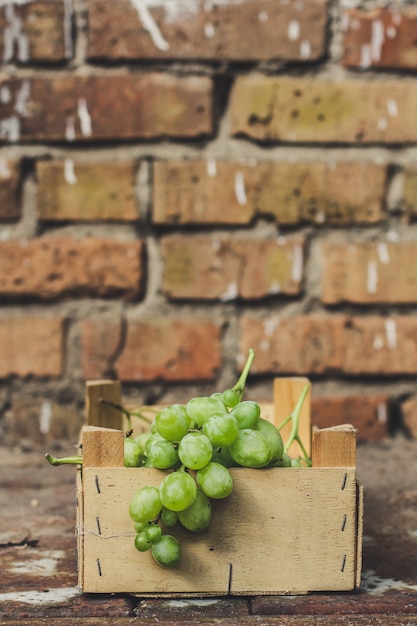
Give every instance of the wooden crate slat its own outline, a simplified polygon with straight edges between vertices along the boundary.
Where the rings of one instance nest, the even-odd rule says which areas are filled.
[[[232,469],[235,486],[230,498],[215,503],[212,522],[208,530],[191,536],[189,532],[175,528],[173,532],[183,542],[183,556],[180,567],[167,571],[153,563],[150,553],[138,553],[134,547],[134,528],[128,514],[128,506],[133,493],[142,486],[150,484],[158,485],[165,473],[153,469],[103,468],[86,468],[83,472],[84,506],[84,592],[128,592],[155,595],[160,593],[208,595],[278,593],[352,589],[355,585],[356,567],[356,482],[354,468],[317,469],[313,468],[260,470]]]

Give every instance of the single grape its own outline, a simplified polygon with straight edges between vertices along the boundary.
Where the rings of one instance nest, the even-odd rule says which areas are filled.
[[[282,457],[274,462],[272,465],[274,467],[291,467],[292,464],[291,459],[287,453],[283,453]]]
[[[218,414],[212,416],[203,424],[202,431],[210,440],[214,447],[228,447],[235,441],[239,433],[239,427],[237,421],[233,415],[226,413]]]
[[[163,442],[167,441],[167,440],[157,433],[153,433],[147,440],[145,444],[145,448],[144,448],[146,455],[148,454],[149,450],[154,443],[157,442]]]
[[[156,429],[159,434],[169,441],[177,443],[182,439],[189,429],[189,421],[190,421],[184,406],[180,404],[174,404],[163,408],[163,409],[158,412],[155,418]]]
[[[151,552],[154,559],[158,564],[164,567],[174,567],[179,561],[181,554],[181,547],[179,541],[171,535],[163,535],[160,540],[152,545]]]
[[[172,511],[164,507],[163,507],[161,511],[160,520],[163,525],[169,527],[171,527],[175,525],[178,519],[178,513],[174,511]]]
[[[145,534],[147,539],[150,543],[154,543],[160,540],[160,539],[162,535],[162,531],[161,527],[157,524],[149,524],[147,529],[145,530]]]
[[[236,406],[239,403],[240,399],[238,392],[237,392],[233,389],[227,389],[222,393],[222,398],[224,403],[227,407],[232,408]]]
[[[227,410],[222,400],[216,397],[207,397],[204,396],[200,397],[195,397],[189,400],[186,406],[187,413],[192,421],[201,427],[208,418],[215,414],[226,412]]]
[[[144,530],[136,535],[134,542],[136,549],[141,552],[144,552],[150,549],[152,545],[152,542],[147,538],[146,533]]]
[[[178,452],[174,445],[170,442],[164,439],[161,441],[155,440],[148,448],[147,453],[148,459],[152,466],[158,469],[165,469],[172,468],[176,463],[178,459]]]
[[[142,461],[144,454],[142,447],[133,439],[125,436],[124,441],[124,463],[125,467],[139,467]]]
[[[227,409],[225,402],[224,404],[223,393],[219,392],[215,392],[210,395],[210,398],[212,398],[216,399],[220,401],[224,407],[224,411],[228,410]]]
[[[148,522],[156,518],[160,513],[162,506],[159,490],[157,487],[151,486],[145,486],[138,490],[133,496],[130,502],[129,511],[129,515],[134,522]]]
[[[137,443],[141,446],[144,451],[145,449],[146,443],[152,434],[151,432],[143,432],[145,433],[141,433],[134,438]]]
[[[139,534],[141,532],[146,530],[149,524],[149,522],[135,522],[134,526],[135,530],[136,533]]]
[[[174,471],[166,476],[161,483],[160,488],[160,498],[163,506],[172,511],[180,511],[189,507],[195,499],[197,491],[197,487],[195,481],[189,474],[184,471]]]
[[[202,491],[210,498],[217,499],[225,498],[232,492],[233,486],[233,479],[228,469],[219,463],[211,462],[196,473],[196,478],[197,482]]]
[[[178,513],[178,518],[181,524],[187,529],[194,532],[201,532],[207,528],[212,518],[212,507],[209,499],[200,488],[197,492],[196,498],[191,506],[184,510]]]
[[[234,416],[238,423],[240,429],[246,429],[253,428],[257,422],[260,416],[261,410],[259,404],[253,401],[247,401],[241,402],[235,406],[232,410],[230,414]]]
[[[274,424],[262,418],[260,418],[253,428],[253,429],[261,433],[268,442],[272,449],[273,455],[271,463],[273,463],[281,458],[283,454],[284,447],[282,438],[280,432]]]
[[[272,449],[268,442],[260,432],[252,429],[242,429],[239,433],[238,437],[234,443],[229,448],[230,455],[237,464],[249,468],[260,468],[264,467],[270,463],[272,459],[273,453]]]
[[[178,456],[180,460],[187,468],[195,470],[202,468],[210,461],[213,451],[213,447],[209,438],[201,432],[189,432],[180,442],[178,450]]]

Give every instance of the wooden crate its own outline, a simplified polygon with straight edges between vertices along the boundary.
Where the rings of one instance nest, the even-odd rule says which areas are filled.
[[[135,550],[133,524],[128,514],[129,502],[135,491],[146,485],[159,485],[166,472],[148,468],[124,468],[123,463],[123,423],[119,412],[97,401],[102,397],[120,404],[120,384],[107,381],[87,383],[87,422],[82,433],[83,468],[78,472],[77,527],[79,585],[84,592],[103,593],[113,592],[136,593],[145,596],[198,596],[291,594],[315,591],[352,590],[360,584],[361,560],[363,491],[356,478],[356,446],[355,431],[350,425],[322,430],[313,429],[311,440],[313,467],[261,469],[231,468],[235,488],[228,498],[213,503],[213,517],[209,528],[201,533],[191,533],[176,526],[169,531],[181,541],[182,553],[180,565],[173,569],[165,569],[155,564],[150,553],[140,553]],[[276,379],[274,386],[274,404],[263,406],[263,415],[279,424],[291,411],[307,379]],[[304,435],[310,431],[308,398],[303,409]]]

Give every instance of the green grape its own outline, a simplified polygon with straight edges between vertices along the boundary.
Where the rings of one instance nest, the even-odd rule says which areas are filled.
[[[148,454],[149,450],[155,442],[166,442],[167,440],[157,433],[153,433],[147,440],[145,444],[145,448],[144,448],[146,455]]]
[[[149,525],[149,522],[135,522],[134,526],[135,530],[136,533],[139,534],[141,532],[146,530]]]
[[[210,440],[213,445],[217,447],[228,447],[235,441],[239,433],[239,427],[237,422],[233,415],[226,413],[218,414],[212,416],[203,424],[202,431]]]
[[[189,507],[195,499],[197,491],[197,487],[195,481],[189,474],[184,471],[174,471],[166,476],[161,483],[160,488],[160,498],[163,506],[172,511],[180,511]]]
[[[169,527],[171,527],[175,525],[178,519],[178,513],[174,511],[172,511],[164,507],[163,507],[161,511],[160,520],[163,525]]]
[[[171,442],[178,443],[189,430],[189,421],[190,421],[184,406],[180,404],[174,404],[164,408],[157,413],[155,420],[157,432],[166,439]]]
[[[182,464],[189,469],[196,470],[205,466],[211,459],[213,451],[213,447],[209,438],[201,432],[189,432],[180,442],[178,450],[178,456]]]
[[[129,511],[129,515],[134,522],[148,522],[156,518],[160,513],[162,506],[159,489],[157,487],[149,486],[145,486],[138,490],[133,496],[130,502]]]
[[[272,461],[273,452],[271,447],[268,442],[260,432],[252,429],[242,429],[239,433],[238,437],[234,443],[229,448],[230,455],[237,464],[249,468],[261,468],[266,466]]]
[[[141,433],[134,438],[135,441],[141,446],[144,451],[145,449],[146,443],[152,434],[151,432],[143,432],[145,433]]]
[[[238,392],[237,392],[233,389],[227,389],[222,393],[222,398],[224,403],[227,407],[232,408],[236,406],[239,403],[240,399]]]
[[[237,465],[231,456],[228,447],[218,448],[214,449],[213,454],[211,460],[213,462],[219,463],[226,467],[232,467]]]
[[[287,453],[283,453],[282,457],[274,462],[272,465],[274,467],[291,467],[292,461],[291,463],[291,459]]]
[[[150,428],[151,430],[151,434],[156,434],[157,432],[156,424],[156,420],[154,419],[151,424]]]
[[[147,453],[148,460],[152,465],[154,467],[160,469],[165,469],[172,468],[176,463],[178,459],[178,452],[174,445],[165,439],[153,441],[148,448]]]
[[[216,397],[207,397],[204,396],[200,397],[195,397],[189,400],[186,406],[187,413],[192,421],[201,427],[208,418],[215,414],[227,412],[227,410],[222,400]]]
[[[144,552],[150,549],[152,545],[152,542],[147,538],[146,533],[144,530],[136,535],[134,542],[136,549],[141,552]]]
[[[212,518],[212,509],[210,500],[201,489],[198,488],[196,498],[191,506],[184,510],[178,513],[178,518],[181,524],[187,529],[194,532],[201,532],[207,528]]]
[[[145,534],[148,541],[153,544],[154,543],[160,540],[162,535],[162,531],[161,527],[157,524],[149,524],[147,529],[145,530]]]
[[[142,461],[144,455],[142,447],[133,439],[129,438],[124,438],[124,463],[125,467],[139,467]]]
[[[227,411],[227,407],[225,403],[224,404],[223,393],[219,392],[215,392],[210,395],[210,398],[213,398],[219,400],[222,404],[224,408],[224,411]]]
[[[258,420],[260,416],[261,410],[259,404],[253,401],[244,401],[241,402],[233,408],[230,414],[234,416],[238,423],[240,429],[249,429],[254,427]]]
[[[160,540],[152,545],[151,552],[154,559],[158,564],[164,567],[174,567],[179,562],[181,554],[181,547],[179,541],[171,535],[163,535]]]
[[[197,472],[196,477],[197,482],[202,491],[210,498],[217,499],[225,498],[232,492],[233,486],[233,479],[228,469],[219,463],[211,462]]]
[[[273,463],[281,458],[283,454],[284,447],[282,438],[280,432],[274,424],[262,418],[260,418],[253,428],[253,429],[261,433],[268,442],[271,447],[273,452],[273,456],[271,462]]]

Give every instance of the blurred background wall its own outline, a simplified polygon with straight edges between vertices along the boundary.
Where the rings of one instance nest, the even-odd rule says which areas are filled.
[[[412,2],[361,2],[333,0],[2,0],[0,8],[0,374],[0,434],[5,443],[30,447],[76,440],[83,415],[86,379],[120,378],[127,404],[184,401],[195,394],[208,394],[234,384],[250,346],[257,352],[246,394],[252,399],[270,400],[274,376],[305,375],[313,381],[313,421],[320,425],[350,422],[358,427],[360,439],[380,439],[400,429],[417,434],[417,9]]]

